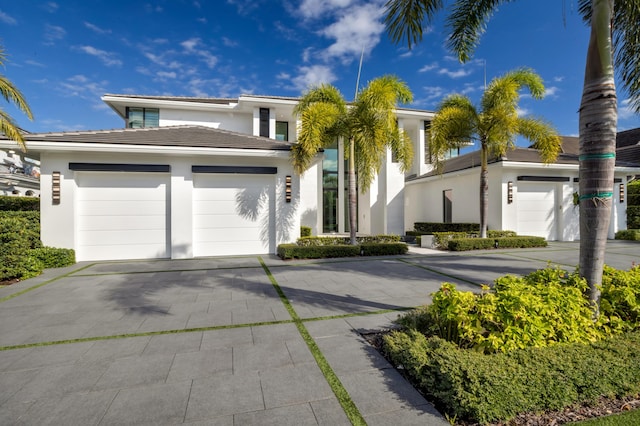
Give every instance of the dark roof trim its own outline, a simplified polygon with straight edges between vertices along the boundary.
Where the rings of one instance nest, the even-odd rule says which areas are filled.
[[[519,181],[542,182],[568,182],[572,179],[570,177],[554,176],[518,176],[517,179]]]
[[[76,171],[90,171],[113,172],[141,172],[164,173],[170,172],[170,165],[152,164],[126,164],[104,163],[69,163],[69,170]]]
[[[614,183],[621,183],[622,181],[622,179],[620,178],[614,178]],[[580,182],[579,181],[579,178],[573,178],[573,182],[576,183]]]
[[[232,166],[204,166],[192,165],[192,173],[201,173],[224,174],[277,174],[277,167]]]

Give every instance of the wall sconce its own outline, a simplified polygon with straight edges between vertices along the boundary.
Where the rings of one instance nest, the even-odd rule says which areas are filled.
[[[623,183],[620,183],[619,186],[619,202],[622,203],[624,202],[625,198],[625,187]]]
[[[61,179],[60,172],[55,170],[52,174],[52,204],[56,205],[60,204],[61,192],[60,185],[61,187]]]
[[[286,176],[285,187],[285,202],[290,203],[292,199],[292,180],[291,176]]]
[[[507,186],[507,200],[508,204],[511,204],[513,201],[513,183],[512,181],[508,181]]]

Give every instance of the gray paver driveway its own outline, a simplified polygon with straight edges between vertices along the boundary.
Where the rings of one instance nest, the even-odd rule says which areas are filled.
[[[271,256],[147,261],[85,263],[47,272],[41,276],[0,290],[0,424],[52,425],[171,424],[256,425],[351,424],[327,376],[332,374],[366,424],[449,424],[364,340],[359,332],[390,327],[400,310],[426,303],[444,280],[456,283],[460,288],[474,290],[506,273],[521,274],[546,266],[549,260],[571,268],[577,261],[577,244],[552,244],[546,249],[438,255],[424,250],[400,257],[283,262]],[[640,244],[611,242],[606,262],[625,269],[640,260]]]

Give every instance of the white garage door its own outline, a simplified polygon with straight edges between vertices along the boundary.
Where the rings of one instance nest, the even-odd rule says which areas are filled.
[[[216,174],[194,174],[193,236],[194,248],[194,256],[207,256],[273,253],[275,241],[275,195],[274,191],[275,181],[273,175]]]
[[[156,173],[84,172],[78,173],[77,224],[77,260],[106,260],[129,259],[166,258],[170,255],[169,249],[167,203],[168,175]]]
[[[519,182],[517,193],[517,213],[518,217],[517,221],[518,225],[517,233],[520,235],[537,236],[543,237],[549,240],[556,240],[557,236],[556,203],[555,184],[544,182],[527,183]]]

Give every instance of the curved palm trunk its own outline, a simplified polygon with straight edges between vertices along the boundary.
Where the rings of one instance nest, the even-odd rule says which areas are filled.
[[[355,148],[353,138],[349,142],[349,161],[348,180],[349,214],[350,236],[350,245],[357,245],[356,235],[357,219],[357,194],[355,172]]]
[[[480,186],[480,238],[486,238],[487,229],[488,209],[488,151],[485,143],[481,141],[481,163]]]
[[[611,19],[613,11],[613,0],[594,0],[591,27],[591,35],[588,49],[583,92],[579,117],[580,149],[579,175],[580,213],[580,257],[579,272],[588,282],[590,290],[590,300],[594,309],[594,316],[598,317],[600,292],[596,285],[601,285],[606,244],[611,213],[615,159],[617,116],[617,101],[613,70],[611,30]]]

